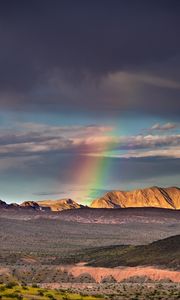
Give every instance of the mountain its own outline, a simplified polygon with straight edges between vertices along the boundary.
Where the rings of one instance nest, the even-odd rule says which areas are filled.
[[[50,211],[59,211],[71,209],[76,209],[83,208],[83,205],[81,205],[71,199],[61,199],[59,200],[44,200],[36,202],[42,207],[48,207],[52,210]]]
[[[91,204],[91,208],[118,208],[141,207],[151,207],[171,209],[180,209],[180,189],[176,187],[163,188],[157,187],[149,187],[151,188],[139,189],[131,191],[114,191],[106,193],[103,197],[94,200]]]

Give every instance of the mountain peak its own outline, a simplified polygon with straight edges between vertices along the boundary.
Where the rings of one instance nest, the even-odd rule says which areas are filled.
[[[152,207],[161,208],[176,209],[180,209],[180,189],[176,187],[163,188],[155,186],[150,187],[142,189],[137,189],[130,191],[114,191],[106,193],[103,197],[94,200],[91,204],[91,208],[117,208],[140,207]]]

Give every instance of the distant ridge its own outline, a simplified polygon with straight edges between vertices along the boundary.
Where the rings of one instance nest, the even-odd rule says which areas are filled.
[[[1,200],[0,201],[0,208],[1,210],[5,209],[6,210],[23,211],[35,211],[40,212],[38,211],[47,212],[56,212],[64,210],[75,209],[83,208],[86,207],[82,205],[77,203],[71,199],[61,199],[57,200],[45,200],[34,202],[36,201],[24,201],[23,203],[19,204],[14,203],[10,204],[8,204],[5,202]]]
[[[91,204],[91,208],[114,208],[147,207],[164,208],[169,209],[180,209],[180,188],[176,187],[163,188],[154,186],[149,188],[142,189],[138,189],[131,191],[114,191],[106,193],[105,195],[99,198],[94,200]]]

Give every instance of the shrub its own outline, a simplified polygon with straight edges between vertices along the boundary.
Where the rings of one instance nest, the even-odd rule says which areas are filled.
[[[5,287],[8,289],[11,289],[17,285],[18,284],[14,282],[11,282],[7,283]]]
[[[41,290],[38,290],[38,294],[39,296],[43,296],[44,294],[45,293]]]
[[[32,288],[38,288],[38,285],[34,283],[33,285],[32,283]]]
[[[46,294],[47,297],[52,300],[56,300],[56,298],[51,294]]]
[[[11,294],[6,294],[6,298],[13,298],[17,300],[22,300],[23,298],[23,296],[19,294],[15,293],[9,293]]]

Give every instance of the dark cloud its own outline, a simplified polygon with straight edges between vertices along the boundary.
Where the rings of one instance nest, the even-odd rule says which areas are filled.
[[[47,196],[62,195],[66,193],[61,191],[59,192],[40,192],[34,193],[31,195],[38,196]]]
[[[157,180],[163,182],[163,179],[172,176],[173,184],[179,184],[174,182],[179,179],[180,158],[166,158],[159,156],[158,157],[136,158],[104,158],[104,163],[110,168],[101,176],[102,184],[102,190],[104,186],[111,186],[111,190],[113,189],[114,183],[119,189],[121,185],[126,186],[126,184],[140,186],[140,183],[146,181],[146,185],[156,184]],[[59,188],[62,184],[63,186],[62,192],[67,192],[65,184],[76,185],[76,178],[81,175],[77,171],[79,167],[86,160],[80,156],[66,155],[61,155],[57,154],[53,156],[51,155],[44,157],[36,156],[34,159],[20,163],[13,167],[13,165],[0,174],[0,178],[3,179],[15,180],[24,180],[30,184],[32,183],[35,177],[44,182],[50,178],[51,182],[58,183]],[[89,174],[89,182],[93,182],[94,178],[94,174]],[[170,185],[169,180],[164,180],[164,184]],[[45,187],[40,185],[39,189]],[[82,183],[87,188],[86,184]]]
[[[179,176],[180,159],[172,159],[174,158],[165,159],[164,157],[158,156],[156,157],[141,158],[119,159],[120,160],[116,159],[113,161],[113,167],[112,167],[114,171],[113,176],[114,180],[118,181],[117,180],[118,177],[119,182],[142,180],[151,179],[155,182],[156,178],[165,176]]]
[[[179,157],[180,135],[178,132],[173,134],[161,134],[151,135],[153,134],[118,136],[113,136],[112,132],[113,128],[109,126],[98,125],[82,126],[51,126],[46,124],[34,123],[21,123],[21,127],[15,127],[14,131],[5,130],[0,132],[0,158],[5,157],[45,155],[54,155],[60,153],[64,154],[65,153],[77,155],[92,155],[101,157],[105,156],[132,157],[156,156],[160,154],[163,156]],[[175,126],[174,124],[168,123],[160,126],[156,124],[155,129],[166,130]],[[107,153],[107,148],[110,151]]]
[[[1,108],[24,110],[53,111],[75,111],[92,112],[96,110],[100,114],[107,113],[112,114],[124,110],[134,110],[152,113],[178,115],[180,107],[179,105],[180,89],[178,85],[180,81],[180,76],[178,66],[180,62],[180,6],[179,1],[102,1],[69,1],[33,1],[25,2],[21,0],[9,1],[0,2],[0,38],[1,42],[0,55],[0,102]],[[121,76],[119,80],[109,78],[110,74],[116,74],[120,72],[132,75],[138,75],[134,79]],[[152,79],[145,82],[142,78],[145,71]],[[124,84],[130,88],[124,89]],[[164,77],[171,82],[164,81]]]

